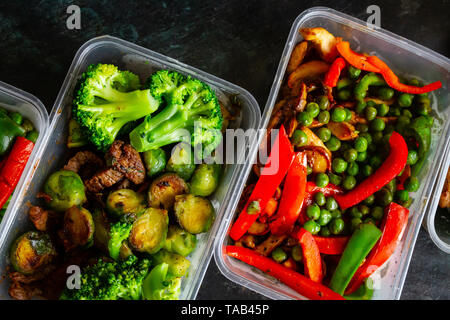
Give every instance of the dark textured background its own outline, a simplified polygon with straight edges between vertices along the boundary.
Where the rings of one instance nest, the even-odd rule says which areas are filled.
[[[432,49],[449,57],[450,23],[448,17],[450,10],[450,0],[430,1],[399,0],[395,1],[302,1],[298,0],[286,1],[227,0],[217,1],[110,1],[103,0],[87,1],[46,0],[38,1],[21,0],[11,1],[0,0],[0,80],[16,86],[37,96],[50,110],[76,51],[86,40],[99,35],[110,34],[162,53],[246,88],[253,94],[261,106],[265,104],[290,27],[296,17],[304,10],[314,6],[327,6],[365,20],[368,16],[366,9],[368,5],[375,4],[380,5],[382,27]],[[430,240],[427,232],[422,228],[417,241],[402,295],[402,299],[450,299],[450,256],[438,250]],[[221,275],[212,259],[197,299],[259,299],[263,297],[227,280]],[[81,7],[81,30],[67,30],[66,25],[66,7],[72,3]]]

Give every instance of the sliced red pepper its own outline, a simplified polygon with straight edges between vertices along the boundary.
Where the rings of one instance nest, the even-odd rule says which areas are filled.
[[[314,239],[319,249],[320,253],[330,255],[337,255],[342,254],[349,240],[349,236],[332,237],[328,237],[314,236]]]
[[[248,248],[233,246],[227,246],[226,251],[228,255],[255,267],[279,280],[297,292],[307,298],[313,300],[345,300],[342,296],[334,292],[330,289],[319,283],[317,283],[297,272],[275,262],[274,260],[261,255]]]
[[[394,252],[400,241],[408,221],[409,210],[397,204],[392,202],[387,209],[381,225],[382,235],[375,246],[371,251],[363,265],[359,267],[352,279],[346,291],[348,294],[352,293],[358,289],[364,281],[367,278],[381,266],[385,263]]]
[[[290,232],[301,211],[305,196],[307,175],[307,160],[306,153],[298,152],[295,157],[287,173],[284,185],[279,207],[274,219],[270,224],[271,233],[275,235],[279,235]]]
[[[352,51],[350,47],[350,43],[346,41],[343,41],[336,44],[336,47],[340,55],[350,64],[354,67],[362,70],[371,72],[375,72],[379,73],[380,72],[379,68],[373,65],[368,61],[368,57],[358,53]]]
[[[34,143],[30,141],[23,137],[17,137],[14,143],[13,147],[4,164],[0,171],[0,208],[2,208],[12,193],[16,186],[24,169],[34,147]]]
[[[285,176],[290,166],[295,155],[291,144],[283,126],[282,125],[275,141],[266,164],[262,171],[258,181],[244,208],[230,230],[230,237],[235,241],[242,237],[256,220],[260,214],[265,208],[268,202],[273,195]],[[259,202],[259,212],[248,212],[247,209],[250,203],[254,203]],[[277,172],[273,172],[275,167]]]
[[[342,71],[345,68],[346,64],[345,60],[343,58],[339,57],[340,58],[335,59],[330,68],[326,74],[324,78],[324,84],[329,87],[334,88],[337,84]]]
[[[389,139],[390,151],[389,155],[380,167],[370,176],[359,184],[352,190],[343,195],[336,195],[335,198],[342,211],[359,203],[374,193],[379,190],[397,176],[402,171],[406,164],[408,153],[408,148],[404,139],[400,134],[394,131]]]
[[[442,87],[442,83],[439,81],[434,82],[430,84],[420,87],[409,85],[404,84],[400,82],[398,77],[395,74],[388,66],[388,65],[376,56],[370,56],[367,60],[373,65],[379,69],[383,77],[388,85],[392,88],[398,91],[411,94],[421,94],[430,92],[438,89]]]
[[[310,181],[308,181],[306,185],[306,193],[304,203],[299,217],[299,221],[302,225],[303,224],[309,219],[306,217],[306,208],[310,205],[314,203],[314,197],[316,193],[321,192],[326,196],[331,196],[342,193],[343,192],[341,188],[332,184],[328,184],[326,187],[322,188],[318,187],[314,182]]]
[[[318,283],[322,283],[323,276],[322,261],[318,245],[317,245],[312,234],[303,228],[295,232],[291,235],[293,238],[298,240],[302,250],[304,262],[304,266],[305,274],[313,281]]]

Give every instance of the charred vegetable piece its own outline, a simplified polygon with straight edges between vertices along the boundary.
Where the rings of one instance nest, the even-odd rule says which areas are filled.
[[[86,200],[85,190],[83,182],[78,174],[74,172],[66,170],[61,170],[52,174],[47,180],[44,186],[44,191],[49,197],[49,202],[47,203],[50,208],[56,211],[65,211],[75,205],[82,205]]]
[[[148,195],[150,207],[163,208],[167,210],[171,209],[175,201],[175,196],[178,195],[183,194],[188,192],[188,186],[184,180],[175,173],[168,173],[161,176],[154,180],[150,187]]]
[[[116,190],[110,193],[107,198],[106,205],[108,212],[117,218],[121,218],[125,216],[126,218],[130,218],[133,220],[144,210],[145,206],[145,197],[141,194],[134,191],[130,189],[119,189],[121,190]]]
[[[152,177],[162,172],[164,169],[166,165],[167,160],[166,159],[166,155],[163,149],[160,148],[154,149],[144,152],[144,163],[147,170],[147,176]]]
[[[210,228],[214,220],[215,214],[214,208],[211,203],[207,198],[200,197],[189,194],[187,195],[180,195],[176,197],[174,208],[175,214],[180,225],[183,229],[193,234],[197,234],[207,232]]]
[[[197,242],[196,236],[187,232],[178,226],[174,225],[170,225],[168,231],[167,237],[164,245],[164,249],[170,252],[179,254],[183,256],[187,256],[195,249]]]
[[[167,211],[165,210],[153,208],[147,208],[140,217],[139,216],[133,224],[128,240],[132,248],[140,252],[146,252],[150,254],[158,252],[163,246],[167,236],[169,219]]]
[[[187,181],[191,178],[196,166],[194,162],[194,154],[191,149],[190,145],[184,144],[185,145],[180,145],[176,147],[169,160],[166,166],[167,171],[176,173],[182,178]]]
[[[175,277],[182,277],[186,275],[190,266],[190,261],[181,255],[175,253],[171,253],[165,250],[161,250],[152,256],[154,264],[168,263],[168,272]]]
[[[67,146],[70,148],[74,148],[83,146],[87,144],[88,143],[88,139],[83,135],[82,130],[79,124],[74,119],[70,119],[69,124],[69,134],[67,142]]]
[[[93,244],[94,234],[95,227],[93,218],[90,212],[86,209],[80,206],[73,206],[67,210],[64,216],[63,231],[66,237],[76,246],[83,246],[87,247]]]
[[[14,269],[23,274],[30,275],[44,267],[51,262],[56,254],[56,251],[48,234],[37,231],[31,231],[24,234],[17,239],[11,248],[10,257]]]
[[[195,195],[205,197],[211,195],[215,191],[218,186],[221,172],[221,166],[218,164],[200,164],[196,169],[190,181],[190,192]]]

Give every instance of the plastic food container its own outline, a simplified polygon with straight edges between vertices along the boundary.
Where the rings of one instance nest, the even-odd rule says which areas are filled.
[[[17,213],[20,208],[30,181],[39,163],[42,152],[44,148],[47,135],[47,129],[49,125],[48,115],[46,109],[39,99],[19,89],[2,82],[0,82],[0,107],[12,111],[20,112],[24,117],[30,120],[38,131],[39,135],[32,153],[13,194],[4,216],[0,224],[0,243],[3,243]]]
[[[306,27],[323,27],[335,35],[350,41],[353,49],[377,55],[385,61],[399,73],[416,77],[428,82],[442,80],[443,87],[438,93],[434,93],[432,99],[433,109],[437,118],[434,125],[432,144],[427,163],[423,168],[419,177],[421,184],[420,189],[413,195],[415,200],[410,208],[410,218],[402,240],[395,253],[387,263],[372,276],[375,281],[374,299],[399,299],[400,297],[417,236],[424,216],[438,201],[438,197],[433,196],[434,184],[439,171],[440,164],[446,161],[445,156],[445,151],[450,142],[450,97],[448,91],[450,87],[450,64],[448,59],[430,50],[382,29],[372,30],[362,21],[328,8],[316,7],[308,10],[299,15],[293,24],[284,49],[265,109],[262,120],[262,127],[266,128],[283,81],[287,64],[294,46],[302,39],[298,29]],[[235,216],[235,210],[239,199],[237,195],[241,193],[244,186],[242,185],[236,191],[236,196],[227,208],[227,224],[222,224],[215,246],[215,257],[217,265],[223,274],[229,279],[261,294],[273,299],[305,299],[305,298],[275,279],[248,265],[226,255],[225,248],[229,240],[228,233]],[[249,166],[244,171],[247,176],[250,170]]]
[[[6,257],[0,260],[0,270],[4,273],[6,268],[9,264],[8,252],[13,241],[22,233],[32,228],[27,216],[28,202],[35,203],[37,194],[41,189],[49,174],[61,168],[66,161],[68,149],[66,143],[73,91],[79,77],[89,64],[98,63],[112,63],[137,74],[144,80],[154,71],[165,68],[178,71],[192,76],[202,80],[209,84],[216,92],[220,101],[227,105],[232,100],[241,107],[240,115],[230,123],[230,128],[257,129],[260,124],[260,111],[256,100],[244,89],[173,59],[117,38],[106,36],[91,39],[78,50],[51,111],[48,143],[36,173],[29,184],[26,195],[17,201],[16,205],[18,209],[8,218],[9,226],[3,233],[4,238],[0,245],[0,257]],[[213,244],[218,228],[222,224],[225,211],[225,205],[230,197],[232,189],[240,175],[243,165],[231,164],[226,166],[221,182],[214,195],[210,198],[216,210],[216,219],[209,233],[199,235],[196,251],[189,257],[191,264],[189,275],[183,280],[180,299],[195,299],[212,255]],[[0,283],[0,299],[9,299],[8,290],[9,282],[7,278]],[[245,145],[235,151],[239,154],[245,154]],[[251,139],[248,143],[255,144]]]

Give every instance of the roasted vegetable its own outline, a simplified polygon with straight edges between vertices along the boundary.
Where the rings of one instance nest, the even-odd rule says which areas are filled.
[[[63,231],[65,238],[69,240],[74,246],[81,246],[88,247],[93,244],[94,234],[95,227],[93,218],[90,212],[86,209],[78,205],[74,205],[65,212],[63,226]]]
[[[206,232],[209,230],[214,220],[215,216],[214,208],[209,200],[206,198],[195,196],[191,194],[183,195],[176,196],[176,199],[174,207],[175,214],[180,225],[183,229],[190,233],[195,234]]]
[[[195,170],[189,184],[191,193],[198,196],[203,196],[205,197],[211,195],[216,189],[218,187],[221,173],[221,165],[217,164],[200,164]]]
[[[334,35],[329,32],[325,29],[320,27],[314,28],[303,28],[299,30],[304,39],[308,41],[311,41],[314,47],[317,51],[323,60],[328,62],[332,62],[336,57],[338,53],[336,47],[337,40]]]
[[[175,196],[178,195],[183,194],[188,192],[188,186],[184,180],[174,173],[166,173],[153,181],[149,189],[148,195],[149,203],[151,207],[159,208],[163,208],[169,211],[173,206],[175,200]]]
[[[179,254],[183,256],[187,256],[195,249],[197,242],[196,236],[187,232],[178,226],[174,225],[170,225],[168,231],[167,237],[164,245],[164,249],[170,252]]]
[[[168,263],[168,273],[176,277],[182,277],[187,275],[190,265],[190,261],[184,257],[180,255],[175,253],[171,253],[165,250],[161,250],[152,256],[154,264]]]
[[[40,270],[51,262],[56,255],[56,251],[48,234],[37,231],[30,231],[17,238],[10,251],[10,259],[14,269],[23,274],[30,275]]]
[[[79,124],[76,120],[72,119],[70,119],[69,124],[69,134],[67,142],[67,146],[70,148],[74,148],[83,146],[87,144],[88,143],[88,139],[84,136],[81,128]]]
[[[12,145],[16,137],[25,135],[26,131],[23,127],[19,125],[15,122],[4,112],[0,112],[0,156],[5,155]]]
[[[180,293],[181,282],[181,278],[174,277],[168,273],[169,267],[168,263],[161,263],[154,267],[143,281],[142,290],[143,288],[142,294],[144,299],[149,300],[177,300]]]
[[[108,195],[106,203],[106,207],[108,211],[112,215],[117,218],[121,218],[127,220],[133,220],[144,210],[145,206],[145,197],[141,194],[134,191],[130,189],[120,189],[112,192]]]
[[[49,196],[47,204],[52,210],[59,211],[65,211],[75,205],[81,205],[86,201],[85,188],[83,182],[78,174],[74,172],[66,170],[60,170],[50,175],[44,186],[44,192]]]
[[[167,160],[166,159],[166,155],[163,149],[159,148],[155,149],[154,149],[144,152],[144,160],[145,166],[147,170],[147,176],[152,177],[162,172],[164,169],[166,165]]]
[[[288,83],[289,88],[295,88],[296,84],[306,79],[312,79],[318,77],[323,74],[327,72],[329,68],[328,64],[322,61],[318,60],[312,60],[314,61],[309,61],[300,65],[289,75],[287,85]]]
[[[142,252],[146,252],[152,254],[158,252],[163,246],[167,236],[169,219],[167,211],[165,210],[153,208],[147,208],[136,220],[133,224],[128,240],[133,249]]]
[[[190,146],[186,144],[180,144],[175,147],[169,160],[166,166],[166,170],[178,174],[181,178],[185,180],[189,180],[194,172],[196,166],[194,162],[194,155],[192,151]]]

